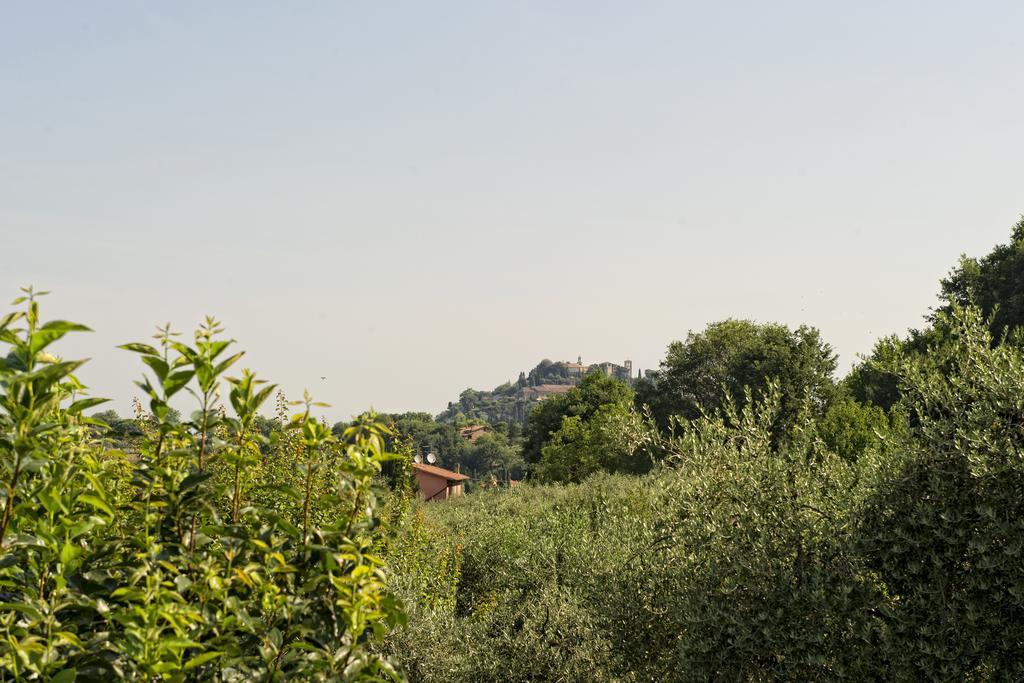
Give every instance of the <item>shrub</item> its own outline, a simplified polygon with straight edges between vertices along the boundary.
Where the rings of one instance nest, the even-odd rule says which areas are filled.
[[[140,383],[151,408],[136,455],[107,451],[95,437],[99,422],[83,417],[83,411],[103,401],[81,396],[84,387],[73,375],[85,361],[64,361],[50,353],[50,346],[68,333],[88,329],[70,322],[40,320],[38,293],[28,290],[16,303],[26,307],[0,319],[0,341],[9,351],[0,363],[0,478],[2,485],[0,528],[0,670],[17,679],[66,681],[118,678],[133,680],[361,680],[399,677],[392,665],[373,646],[403,615],[387,588],[381,560],[371,552],[378,525],[375,477],[383,460],[382,428],[368,420],[350,427],[339,440],[310,414],[314,403],[307,397],[289,425],[296,449],[270,460],[283,474],[274,497],[294,501],[286,513],[268,507],[260,497],[247,497],[242,481],[261,466],[254,416],[270,391],[248,372],[229,381],[232,416],[219,401],[224,374],[239,360],[215,320],[208,319],[197,332],[192,347],[177,340],[168,327],[157,334],[157,345],[130,344],[123,347],[139,354],[150,372]],[[186,421],[177,422],[167,401],[186,389],[197,399],[197,409]]]
[[[1021,680],[1024,672],[1024,500],[1024,355],[1014,344],[994,347],[991,334],[978,310],[952,305],[949,313],[940,314],[939,324],[950,332],[950,339],[932,352],[937,356],[925,363],[910,354],[897,358],[891,369],[900,378],[906,407],[912,411],[913,434],[906,448],[893,454],[859,516],[858,547],[891,596],[881,614],[886,630],[882,651],[889,670],[895,678],[945,680]]]

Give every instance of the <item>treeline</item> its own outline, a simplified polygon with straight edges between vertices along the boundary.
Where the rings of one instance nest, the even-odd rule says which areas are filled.
[[[621,386],[591,379],[562,398],[540,404],[527,429],[525,451],[540,478],[570,481],[480,494],[411,511],[390,540],[385,553],[409,612],[409,625],[390,634],[387,647],[414,680],[485,681],[900,680],[1012,681],[1024,679],[1024,349],[1020,341],[1024,287],[1024,221],[1015,228],[1012,241],[979,261],[965,259],[942,285],[943,302],[922,330],[886,342],[841,382],[830,379],[835,358],[814,331],[728,320],[675,345],[656,377],[633,396]]]
[[[491,426],[478,420],[463,423],[459,426],[437,421],[428,413],[374,413],[374,420],[388,427],[384,440],[386,449],[408,451],[412,457],[418,455],[425,463],[428,454],[433,454],[439,466],[460,471],[472,477],[468,485],[470,491],[477,486],[523,479],[526,475],[526,464],[521,455],[521,429],[517,423],[501,423]],[[104,425],[104,438],[111,446],[128,453],[135,453],[142,444],[148,417],[139,404],[139,417],[126,418],[109,409],[94,413],[90,419]],[[283,394],[279,394],[276,408],[271,416],[260,414],[253,416],[252,431],[265,439],[260,451],[269,454],[271,439],[288,427],[289,411]],[[486,426],[486,431],[471,441],[460,435],[460,428],[473,425]],[[335,422],[330,433],[339,438],[354,424],[358,424],[360,417],[353,421]],[[170,407],[167,418],[170,424],[181,424],[181,414]],[[395,468],[388,464],[384,469],[389,472]]]
[[[872,352],[841,379],[835,377],[837,357],[818,329],[732,319],[718,322],[671,344],[658,370],[637,382],[635,390],[607,378],[590,377],[567,394],[551,397],[534,408],[525,427],[524,458],[537,478],[544,481],[579,481],[595,471],[642,472],[666,456],[637,434],[649,426],[663,436],[675,434],[686,424],[707,415],[720,415],[727,405],[737,410],[763,400],[769,390],[778,391],[780,405],[771,430],[774,446],[782,446],[800,419],[813,419],[817,435],[835,453],[851,461],[882,442],[890,431],[902,429],[905,418],[917,419],[898,409],[902,391],[894,365],[901,357],[925,364],[937,363],[952,335],[946,321],[954,306],[977,306],[995,345],[1006,343],[1020,346],[1024,338],[1024,219],[1012,231],[1011,240],[981,259],[965,257],[940,284],[939,305],[927,315],[925,328],[912,330],[903,338],[894,335],[880,340]]]

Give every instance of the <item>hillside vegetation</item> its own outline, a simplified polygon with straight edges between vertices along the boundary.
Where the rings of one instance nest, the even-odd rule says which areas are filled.
[[[152,341],[120,347],[142,363],[136,416],[120,418],[87,392],[88,364],[59,356],[84,325],[42,317],[39,292],[26,288],[0,326],[0,680],[49,681],[641,681],[1024,680],[1024,220],[1008,242],[981,259],[965,258],[941,284],[940,302],[923,329],[883,339],[847,377],[837,379],[835,354],[816,329],[734,319],[716,322],[671,344],[660,368],[637,383],[602,372],[582,373],[531,407],[525,426],[505,420],[466,435],[454,424],[423,413],[365,414],[330,426],[311,395],[292,403],[248,368],[218,322],[208,317],[189,338],[161,327]],[[428,505],[417,501],[412,458],[429,453],[477,478],[466,496]]]

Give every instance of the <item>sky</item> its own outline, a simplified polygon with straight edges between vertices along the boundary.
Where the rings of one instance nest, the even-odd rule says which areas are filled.
[[[634,368],[656,368],[669,342],[727,317],[817,326],[839,354],[842,373],[881,336],[921,325],[943,278],[963,253],[980,256],[1004,241],[1024,210],[1024,2],[582,2],[40,2],[0,4],[0,295],[12,299],[26,283],[54,291],[43,302],[43,315],[86,323],[96,331],[70,338],[55,350],[66,357],[90,357],[80,379],[126,413],[143,365],[116,344],[146,340],[165,321],[188,334],[207,313],[217,316],[247,355],[243,362],[296,398],[307,387],[340,420],[366,409],[439,412],[466,387],[493,388],[543,359],[633,360]]]

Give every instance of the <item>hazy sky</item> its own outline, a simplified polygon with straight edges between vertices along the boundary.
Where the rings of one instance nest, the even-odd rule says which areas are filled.
[[[9,299],[23,283],[53,289],[44,313],[90,324],[96,331],[57,348],[63,355],[92,357],[81,377],[124,412],[142,365],[114,344],[148,338],[155,324],[170,321],[187,332],[207,313],[217,314],[248,354],[246,364],[298,395],[308,386],[338,420],[366,408],[439,411],[465,387],[492,388],[542,359],[634,360],[634,367],[655,367],[670,341],[727,316],[818,326],[840,354],[843,370],[879,336],[918,325],[960,252],[979,256],[1006,239],[1024,208],[1024,2],[486,2],[15,2],[0,4],[0,294]]]

